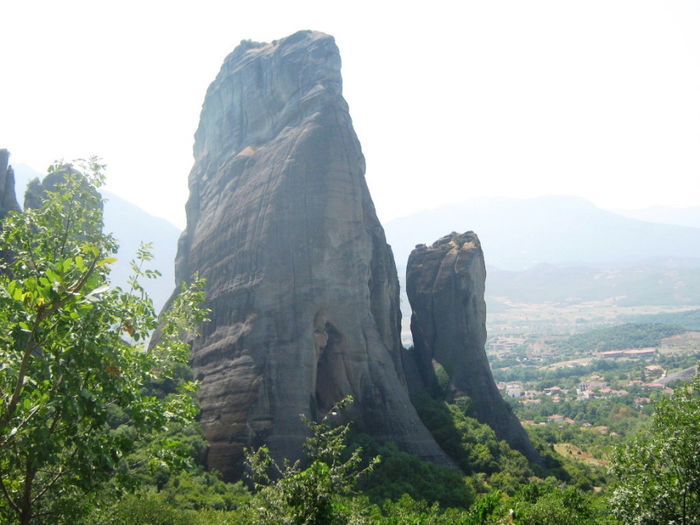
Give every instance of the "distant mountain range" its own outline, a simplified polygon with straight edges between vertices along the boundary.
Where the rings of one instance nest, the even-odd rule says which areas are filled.
[[[632,210],[625,209],[613,210],[618,214],[626,217],[650,222],[676,225],[700,228],[700,206],[684,208],[654,207]]]
[[[114,234],[119,243],[118,261],[113,265],[111,276],[114,283],[124,288],[131,272],[129,263],[134,257],[140,242],[152,242],[154,259],[150,264],[151,268],[159,270],[162,275],[159,279],[145,282],[144,286],[153,300],[157,312],[164,305],[174,289],[174,262],[180,230],[175,226],[166,220],[152,215],[122,198],[108,192],[102,191],[105,202],[104,216],[105,230]],[[15,173],[15,189],[18,202],[23,205],[26,187],[29,181],[36,177],[41,179],[44,175],[24,164],[13,165]]]
[[[488,269],[486,285],[487,301],[492,312],[502,308],[504,298],[514,302],[561,302],[572,303],[613,298],[621,305],[700,305],[700,228],[646,222],[603,210],[582,199],[573,197],[542,197],[531,199],[479,199],[422,212],[391,221],[385,227],[387,239],[394,251],[402,287],[408,256],[417,243],[431,244],[440,237],[454,231],[474,230],[480,236]],[[404,316],[411,313],[404,295],[402,301]],[[684,219],[691,222],[692,208]]]
[[[700,265],[675,267],[653,262],[631,266],[611,268],[597,268],[581,266],[558,266],[542,264],[523,271],[506,271],[491,267],[487,273],[487,299],[492,311],[502,311],[502,305],[508,302],[523,303],[549,303],[572,304],[589,301],[603,301],[612,298],[617,306],[665,305],[686,306],[700,304]]]
[[[479,199],[422,212],[391,221],[385,227],[387,238],[399,263],[404,263],[417,243],[430,244],[442,236],[454,231],[473,230],[479,235],[488,265],[504,270],[518,271],[527,269],[539,264],[596,266],[603,267],[636,264],[642,261],[664,258],[700,259],[700,228],[644,222],[603,210],[580,198],[554,196],[529,199]]]

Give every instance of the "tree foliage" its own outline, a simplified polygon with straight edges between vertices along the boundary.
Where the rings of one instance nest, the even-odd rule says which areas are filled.
[[[513,503],[514,508],[512,515],[514,522],[520,525],[596,525],[609,522],[606,515],[599,513],[592,507],[588,497],[573,487],[561,487],[551,478],[541,483],[532,483],[521,486],[515,496]]]
[[[379,458],[375,458],[367,467],[362,468],[361,449],[355,449],[349,458],[344,458],[345,440],[349,430],[349,423],[335,426],[334,419],[353,400],[349,395],[332,408],[329,414],[318,423],[305,419],[312,433],[305,443],[308,465],[303,469],[301,461],[280,466],[271,456],[268,448],[263,446],[253,453],[247,454],[247,464],[257,491],[255,500],[251,506],[252,514],[251,523],[262,524],[275,523],[301,525],[317,525],[339,523],[347,523],[352,510],[344,505],[342,497],[348,495],[361,475],[372,470]]]
[[[617,478],[611,498],[611,506],[616,516],[625,523],[636,524],[672,523],[684,525],[700,523],[700,378],[696,378],[691,384],[685,384],[676,389],[672,397],[661,400],[657,405],[648,432],[642,432],[629,444],[618,449],[611,470]]]
[[[415,397],[414,403],[420,417],[442,448],[466,474],[481,473],[492,476],[491,483],[498,488],[512,493],[518,484],[525,482],[533,473],[525,457],[518,452],[511,449],[506,442],[498,439],[493,429],[470,416],[471,400],[467,397],[459,397],[451,404],[424,394]]]
[[[360,484],[363,494],[369,497],[370,501],[380,504],[387,500],[398,501],[404,494],[417,501],[422,501],[447,507],[461,507],[466,508],[474,501],[476,492],[474,480],[464,476],[455,469],[426,462],[411,454],[401,451],[392,443],[379,444],[367,436],[358,436],[364,449],[371,455],[380,455],[382,460],[371,473],[362,480]]]
[[[0,516],[26,524],[34,521],[57,522],[76,517],[88,509],[92,496],[108,479],[115,478],[120,486],[128,486],[134,479],[121,460],[140,442],[147,442],[170,422],[191,420],[196,412],[193,383],[184,381],[178,392],[159,397],[145,393],[144,385],[170,375],[190,357],[187,339],[193,337],[195,328],[205,317],[198,305],[202,299],[201,281],[184,290],[162,320],[162,337],[150,352],[144,346],[158,322],[152,304],[137,281],[155,275],[142,267],[150,259],[147,250],[141,251],[133,269],[137,272],[130,291],[109,285],[109,270],[117,247],[114,238],[102,232],[102,206],[97,188],[102,182],[102,166],[93,159],[82,166],[86,174],[65,173],[64,182],[44,194],[42,207],[8,215],[0,235],[0,253],[6,254],[0,274]],[[152,440],[151,461],[171,463],[178,459],[177,445],[166,440]],[[60,171],[62,165],[54,165],[49,173]]]

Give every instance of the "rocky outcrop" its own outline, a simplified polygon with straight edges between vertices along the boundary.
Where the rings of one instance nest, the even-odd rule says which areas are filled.
[[[59,169],[51,171],[41,179],[37,177],[29,181],[24,197],[24,209],[33,209],[40,208],[44,201],[47,192],[55,191],[57,186],[66,181],[66,175],[71,174],[82,180],[83,175],[69,163],[61,165]],[[93,189],[93,195],[97,195]],[[84,187],[88,187],[87,182]]]
[[[522,452],[528,459],[537,461],[539,457],[521,425],[501,396],[494,382],[485,352],[486,332],[486,308],[484,297],[486,272],[483,253],[476,233],[469,232],[462,234],[453,233],[441,238],[431,246],[419,245],[409,256],[407,268],[407,292],[412,310],[411,327],[414,343],[413,356],[406,359],[407,372],[412,379],[411,384],[414,390],[434,388],[437,370],[444,377],[442,387],[450,400],[464,395],[471,398],[473,414],[481,422],[489,425],[500,439],[506,440],[510,446]]]
[[[15,192],[15,181],[13,168],[9,164],[9,151],[6,149],[0,149],[0,220],[4,218],[10,211],[20,211]]]
[[[176,280],[188,279],[195,271],[207,279],[207,306],[211,308],[211,319],[193,346],[193,372],[200,381],[201,424],[209,444],[208,463],[230,480],[240,474],[243,447],[267,444],[276,457],[299,458],[307,432],[299,416],[321,414],[347,394],[356,398],[351,416],[363,430],[382,441],[389,440],[422,458],[446,465],[450,462],[419,419],[409,399],[401,361],[399,295],[394,259],[378,220],[364,179],[365,163],[341,90],[340,57],[332,36],[306,30],[272,43],[244,42],[228,56],[206,95],[194,144],[195,163],[189,177],[190,196],[187,205],[187,227],[180,240],[176,262]]]

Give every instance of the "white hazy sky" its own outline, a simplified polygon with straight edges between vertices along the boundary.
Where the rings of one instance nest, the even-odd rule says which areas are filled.
[[[43,171],[53,159],[100,155],[108,165],[107,189],[182,227],[193,140],[205,91],[224,59],[243,38],[269,42],[302,29],[315,29],[335,35],[343,61],[344,93],[367,160],[367,180],[382,221],[443,204],[485,196],[529,197],[547,194],[575,194],[607,208],[700,205],[700,2],[695,0],[467,1],[263,1],[38,1],[4,1],[0,13],[0,146],[11,150],[11,163],[24,163]]]

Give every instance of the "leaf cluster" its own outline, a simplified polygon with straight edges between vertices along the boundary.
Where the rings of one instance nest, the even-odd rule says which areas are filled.
[[[373,458],[367,466],[362,467],[361,449],[355,449],[348,458],[343,457],[346,437],[349,431],[349,423],[337,425],[335,421],[341,411],[352,402],[352,397],[348,396],[335,405],[319,423],[303,418],[312,433],[305,443],[307,467],[303,467],[300,459],[291,464],[285,461],[281,466],[272,456],[268,448],[264,446],[255,451],[247,453],[246,462],[257,493],[251,507],[252,511],[251,524],[277,523],[315,525],[347,522],[348,512],[343,503],[342,497],[350,494],[358,478],[372,471],[379,461],[379,457]]]
[[[696,377],[692,383],[681,385],[670,398],[665,398],[658,403],[650,425],[647,430],[639,433],[629,444],[619,447],[615,455],[611,470],[616,479],[610,501],[614,513],[621,521],[632,524],[675,523],[686,525],[700,523],[700,378]]]
[[[139,441],[146,441],[170,422],[191,420],[196,412],[193,383],[183,383],[178,391],[162,398],[144,394],[143,385],[171,374],[178,364],[188,363],[188,341],[205,315],[198,305],[204,295],[201,281],[184,290],[162,322],[167,336],[150,352],[144,346],[158,322],[151,301],[143,294],[111,286],[108,273],[117,247],[114,238],[102,232],[102,205],[96,186],[103,180],[102,165],[94,159],[83,164],[86,176],[69,170],[54,188],[44,192],[41,206],[7,216],[0,237],[0,253],[6,254],[0,270],[0,515],[28,523],[32,518],[59,522],[62,516],[74,517],[88,508],[92,494],[115,474],[127,486],[131,477],[121,462]],[[170,462],[177,454],[167,443],[153,443],[154,457]],[[58,164],[49,170],[54,174],[62,171]],[[144,250],[138,265],[148,259]]]

